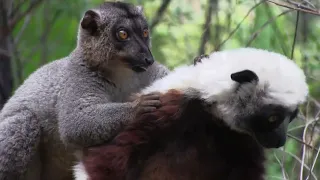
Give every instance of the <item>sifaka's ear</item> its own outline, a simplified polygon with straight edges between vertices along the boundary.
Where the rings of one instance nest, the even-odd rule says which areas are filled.
[[[258,82],[259,80],[258,76],[257,75],[257,74],[250,70],[245,70],[241,71],[234,73],[231,74],[231,78],[232,80],[237,82],[241,84],[245,83],[254,82]]]
[[[93,10],[89,10],[87,11],[86,11],[83,18],[82,17],[81,26],[82,28],[87,31],[92,35],[96,34],[98,30],[98,22],[100,18],[100,15],[98,11]]]

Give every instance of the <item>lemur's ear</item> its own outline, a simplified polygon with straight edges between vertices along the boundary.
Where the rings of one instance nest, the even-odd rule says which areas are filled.
[[[241,71],[231,74],[231,78],[232,80],[237,82],[241,84],[251,82],[258,82],[259,80],[258,76],[257,75],[257,74],[250,70],[245,70]]]
[[[98,22],[100,18],[100,13],[94,10],[89,10],[87,11],[86,11],[83,18],[82,19],[81,23],[81,27],[87,31],[92,35],[94,35],[98,30]]]

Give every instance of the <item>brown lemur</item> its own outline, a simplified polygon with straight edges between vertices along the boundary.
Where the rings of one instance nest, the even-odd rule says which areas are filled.
[[[103,143],[114,137],[124,125],[137,114],[153,111],[160,105],[159,97],[157,93],[148,94],[133,101],[128,101],[129,96],[139,91],[154,81],[166,75],[169,71],[166,67],[154,61],[150,48],[151,44],[148,25],[141,6],[120,2],[105,2],[98,7],[85,12],[79,26],[77,46],[68,56],[44,65],[29,76],[8,101],[3,108],[0,114],[0,180],[57,180],[72,179],[72,167],[75,162],[74,152],[82,148]]]

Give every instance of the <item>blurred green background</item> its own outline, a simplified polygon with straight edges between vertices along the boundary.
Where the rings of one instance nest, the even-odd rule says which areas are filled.
[[[267,173],[266,179],[288,179],[292,180],[313,179],[320,179],[319,140],[320,128],[318,124],[320,105],[320,16],[316,15],[320,5],[320,0],[298,1],[286,1],[274,0],[278,4],[249,0],[126,0],[137,5],[143,5],[145,13],[151,26],[152,38],[152,51],[156,59],[171,68],[186,63],[190,64],[195,56],[213,51],[248,46],[266,49],[283,54],[290,58],[294,49],[293,58],[304,70],[307,75],[311,94],[308,103],[303,107],[298,119],[292,124],[288,133],[288,142],[283,149],[272,150],[268,151]],[[1,0],[0,5],[1,12],[0,27],[0,86],[0,91],[6,89],[11,92],[22,83],[25,78],[43,64],[68,55],[76,46],[78,24],[85,10],[100,4],[102,0]],[[303,12],[298,13],[292,9],[298,7],[297,3],[312,14]],[[10,62],[11,67],[5,62]]]

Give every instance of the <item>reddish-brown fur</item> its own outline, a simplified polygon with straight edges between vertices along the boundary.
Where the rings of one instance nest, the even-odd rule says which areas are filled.
[[[115,137],[112,142],[105,145],[90,148],[85,152],[83,162],[86,170],[89,175],[91,180],[206,180],[262,180],[264,171],[263,163],[264,159],[263,149],[249,136],[241,134],[231,130],[220,121],[204,110],[205,108],[202,100],[186,99],[178,90],[172,90],[161,96],[162,107],[151,113],[147,113],[136,119],[126,128]]]

